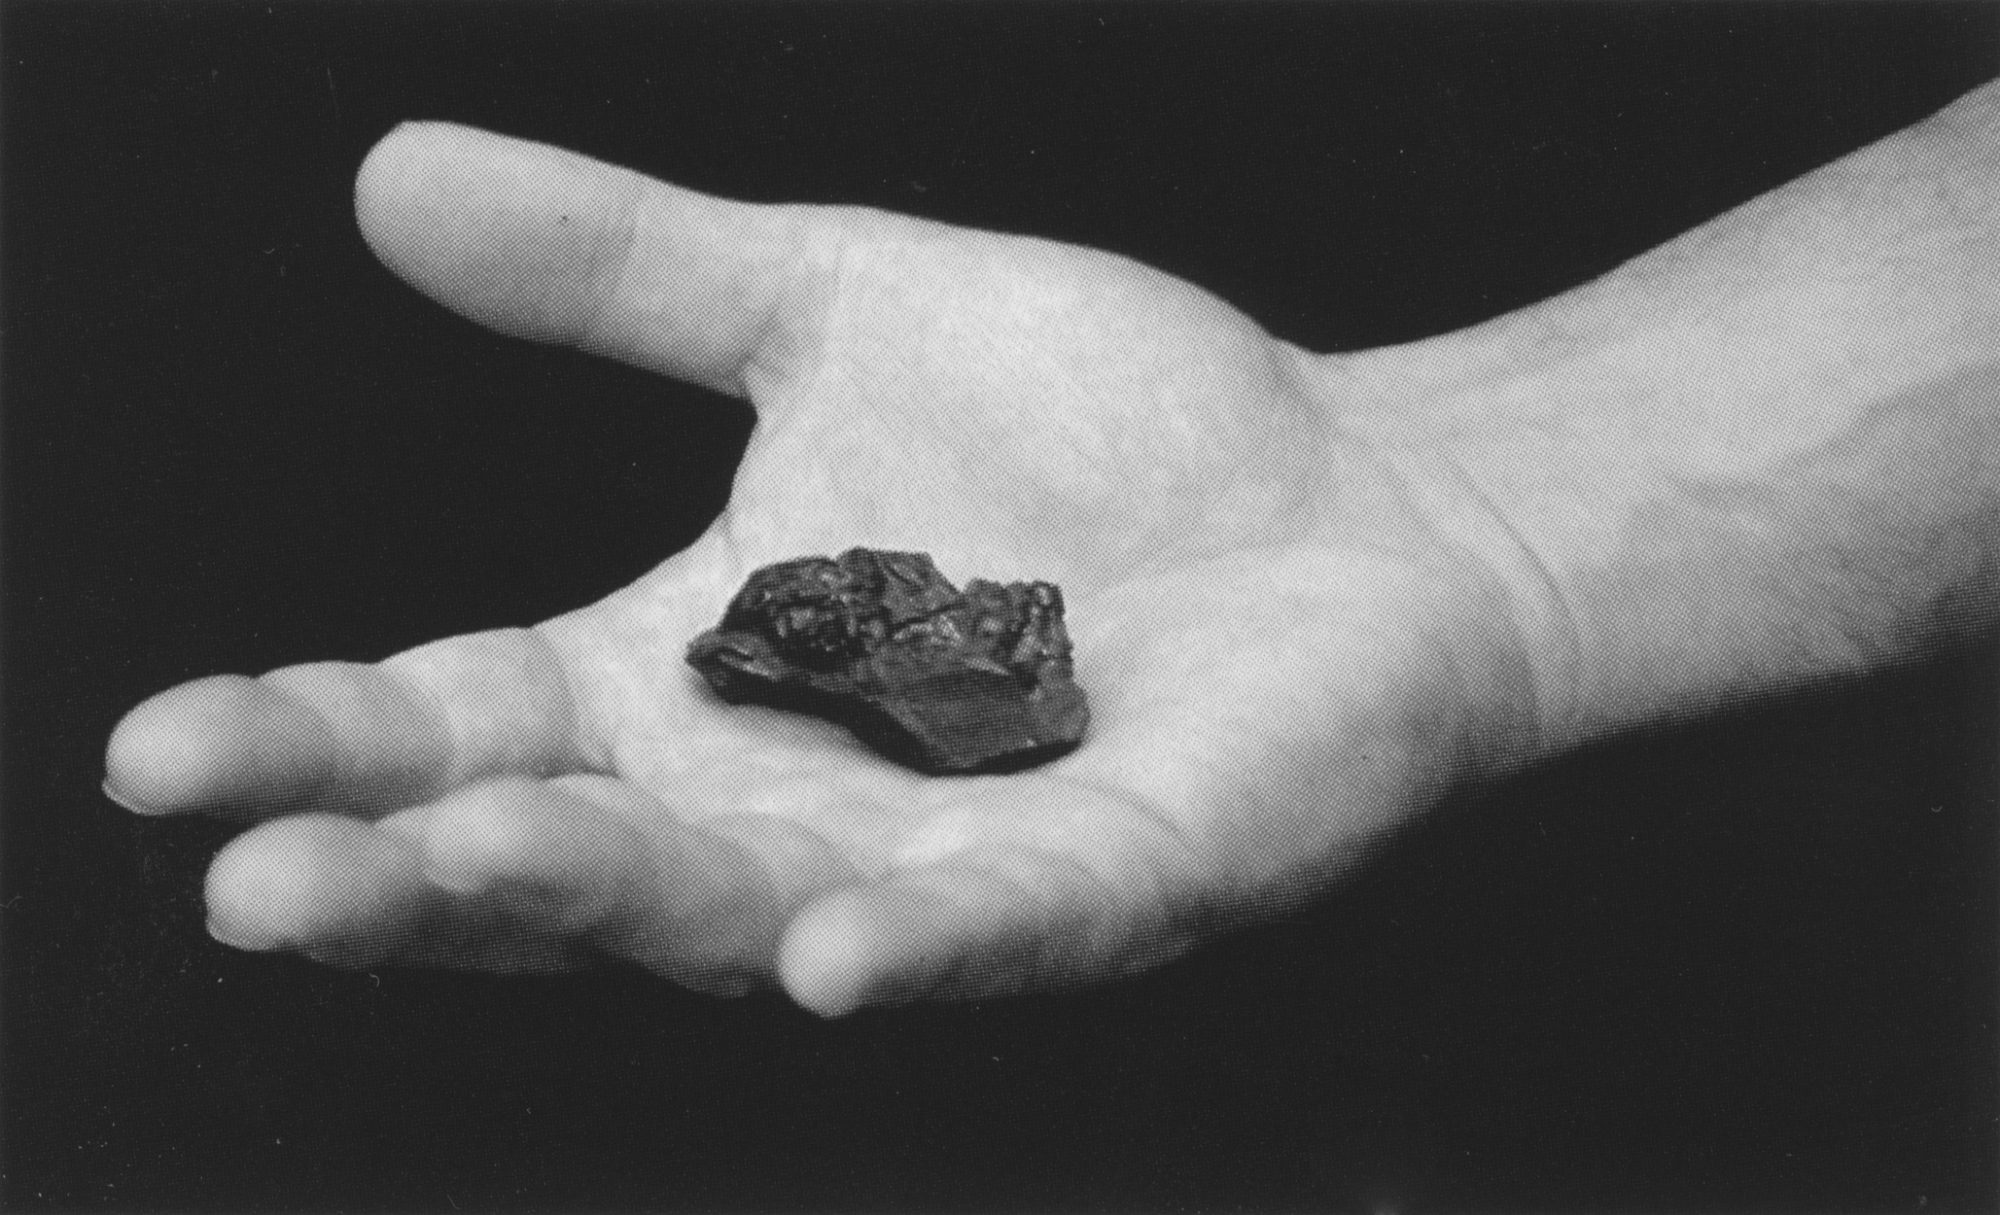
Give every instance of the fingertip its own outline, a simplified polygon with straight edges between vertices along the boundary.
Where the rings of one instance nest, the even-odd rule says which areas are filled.
[[[499,882],[532,870],[536,862],[548,859],[548,834],[538,819],[532,786],[523,780],[509,778],[466,789],[444,800],[382,821],[384,828],[410,838],[421,847],[426,871],[431,881],[462,896],[478,895]]]
[[[397,212],[398,202],[421,189],[428,175],[434,175],[439,163],[467,138],[480,132],[450,123],[409,120],[397,124],[370,149],[356,172],[354,201],[357,221],[365,240],[380,256],[393,247],[401,230],[388,222]]]
[[[524,778],[504,778],[468,788],[441,801],[384,821],[385,828],[413,840],[420,848],[429,881],[460,896],[475,896],[503,888],[554,920],[565,920],[564,929],[576,932],[609,914],[618,896],[647,870],[647,844],[631,826],[587,801]]]
[[[869,943],[851,897],[834,896],[810,907],[795,918],[781,937],[777,963],[780,984],[793,1001],[822,1018],[842,1018],[862,1006],[870,990],[873,965]]]
[[[131,710],[114,729],[106,749],[104,793],[118,804],[141,814],[169,814],[286,802],[306,796],[332,777],[324,743],[326,725],[296,700],[252,678],[223,675],[194,681],[160,693]]]
[[[210,931],[218,941],[246,950],[304,949],[362,963],[389,955],[413,930],[433,893],[423,879],[416,847],[362,822],[331,815],[309,815],[278,821],[248,832],[227,846],[211,865],[205,884]]]
[[[451,123],[409,121],[392,130],[368,153],[355,177],[355,214],[363,236],[380,260],[398,276],[447,307],[500,333],[536,341],[563,343],[734,395],[744,395],[742,372],[751,359],[788,343],[818,344],[811,334],[833,280],[833,259],[813,256],[798,209],[751,206],[705,196],[575,152]]]
[[[953,974],[966,968],[968,948],[978,944],[964,933],[950,900],[918,889],[893,885],[842,890],[820,900],[795,917],[779,942],[778,969],[781,983],[794,1001],[823,1017],[841,1017],[864,1006],[908,1003],[947,988]]]
[[[898,1004],[923,999],[996,998],[1038,989],[1067,989],[1101,976],[1172,955],[1172,944],[1164,935],[1152,940],[1134,932],[1137,919],[1082,865],[1032,848],[995,848],[970,857],[899,872],[885,881],[838,890],[804,909],[788,926],[778,949],[779,981],[797,1003],[824,1016],[839,1016],[868,1005]]]
[[[603,306],[633,239],[632,214],[644,186],[640,176],[574,153],[457,124],[406,121],[377,142],[356,173],[355,219],[370,249],[397,275],[449,307],[502,333],[538,341],[575,342]]]

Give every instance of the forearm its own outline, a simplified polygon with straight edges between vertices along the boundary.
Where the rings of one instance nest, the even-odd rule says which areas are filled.
[[[1991,624],[2000,594],[2000,86],[1987,86],[1934,118],[1770,194],[1567,295],[1432,344],[1424,356],[1439,375],[1421,397],[1376,420],[1378,434],[1448,463],[1519,550],[1511,559],[1524,610],[1530,644],[1543,668],[1549,742],[1558,744],[1916,657]]]

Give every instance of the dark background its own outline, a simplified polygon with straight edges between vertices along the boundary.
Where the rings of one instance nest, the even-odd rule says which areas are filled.
[[[1108,247],[1200,281],[1289,338],[1323,350],[1408,340],[1480,319],[1572,285],[1767,188],[1920,118],[2000,69],[2000,8],[1899,6],[716,6],[7,3],[0,10],[4,132],[4,992],[0,1203],[13,1210],[952,1209],[1956,1210],[1996,1203],[1995,655],[1992,647],[1707,725],[1600,749],[1454,810],[1306,917],[1243,935],[1142,980],[1085,994],[813,1020],[773,996],[714,1002],[626,972],[531,982],[390,970],[354,974],[222,949],[203,934],[199,879],[225,827],[132,818],[98,796],[102,741],[125,707],[177,680],[325,657],[371,659],[442,634],[533,621],[611,591],[696,535],[723,500],[748,409],[575,355],[490,337],[409,292],[372,263],[351,222],[350,182],[365,149],[400,118],[448,118],[554,142],[732,197],[862,203]]]

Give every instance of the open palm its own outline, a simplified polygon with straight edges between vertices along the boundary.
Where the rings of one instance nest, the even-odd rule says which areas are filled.
[[[1189,285],[1115,256],[858,210],[725,204],[557,151],[451,126],[406,126],[372,153],[357,191],[362,229],[390,267],[446,304],[508,333],[571,344],[751,398],[759,420],[725,513],[702,539],[621,593],[540,626],[443,640],[374,665],[318,664],[186,684],[141,705],[113,736],[107,789],[144,812],[207,811],[264,820],[224,850],[208,879],[212,928],[223,940],[354,964],[394,961],[528,971],[621,957],[707,991],[774,981],[819,1012],[929,995],[974,995],[1089,981],[1153,964],[1226,927],[1309,898],[1383,836],[1529,729],[1537,705],[1518,631],[1494,568],[1433,530],[1450,477],[1353,440],[1341,420],[1358,383]],[[1093,725],[1077,752],[1026,774],[927,778],[876,757],[835,725],[718,701],[683,661],[685,647],[758,565],[855,546],[929,551],[947,576],[1059,581]]]

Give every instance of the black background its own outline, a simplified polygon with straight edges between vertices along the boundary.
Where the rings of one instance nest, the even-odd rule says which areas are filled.
[[[125,707],[179,679],[324,657],[368,659],[444,634],[536,620],[612,590],[694,536],[723,501],[748,409],[571,354],[490,337],[412,294],[372,263],[351,222],[351,176],[369,145],[401,118],[447,118],[550,141],[738,198],[860,203],[1104,246],[1198,280],[1294,341],[1325,350],[1413,339],[1535,300],[1924,115],[2000,69],[2000,8],[1895,6],[909,7],[13,3],[0,8],[4,85],[5,596],[4,1205],[18,1210],[889,1209],[1989,1209],[1996,1191],[1994,657],[1991,647],[1728,720],[1597,750],[1453,811],[1304,918],[1245,934],[1143,980],[1084,994],[812,1020],[774,996],[712,1002],[626,972],[528,982],[415,972],[345,973],[223,949],[204,936],[198,883],[224,827],[136,820],[98,797],[102,741]]]

